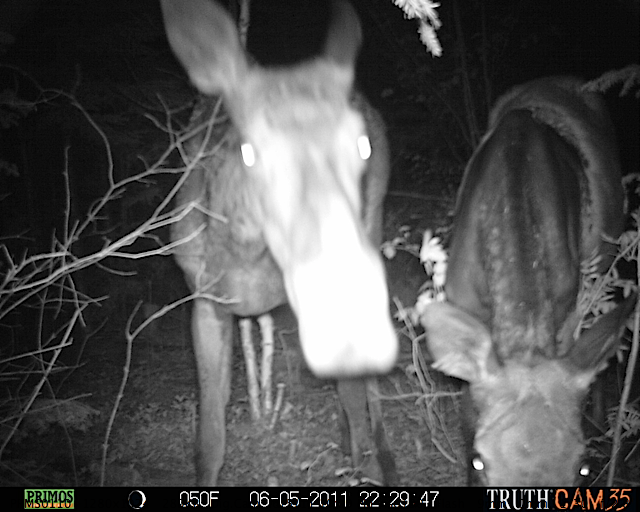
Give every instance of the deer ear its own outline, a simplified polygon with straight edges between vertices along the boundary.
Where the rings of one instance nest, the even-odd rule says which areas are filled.
[[[485,325],[470,314],[448,303],[433,303],[425,307],[421,314],[421,322],[426,331],[428,347],[435,361],[434,367],[439,370],[451,376],[476,384],[485,382],[501,371],[493,349],[490,334]]]
[[[600,317],[592,327],[582,333],[566,357],[566,365],[573,374],[578,386],[586,390],[599,372],[605,369],[610,358],[614,355],[619,343],[620,331],[637,302],[637,295],[633,294],[614,309]]]
[[[218,3],[207,0],[160,0],[167,36],[172,50],[187,72],[194,86],[204,94],[219,94],[230,95],[245,78],[248,67],[246,56],[240,42],[237,30],[230,16]]]
[[[362,32],[360,23],[357,15],[351,4],[344,0],[333,0],[331,3],[331,19],[324,47],[324,57],[335,63],[344,75],[344,80],[349,88],[352,86],[354,75],[354,70],[358,53],[362,42]]]

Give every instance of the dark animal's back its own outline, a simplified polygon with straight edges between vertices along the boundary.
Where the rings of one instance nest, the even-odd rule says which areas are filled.
[[[457,225],[452,241],[447,284],[447,295],[449,300],[480,318],[489,326],[500,357],[507,358],[516,353],[526,354],[535,350],[549,357],[557,356],[555,345],[550,342],[575,304],[578,288],[580,261],[580,240],[575,235],[580,231],[580,196],[582,167],[577,151],[548,126],[534,119],[528,110],[515,110],[504,116],[469,164],[465,183],[460,195],[456,219]]]
[[[521,109],[531,111],[534,118],[554,129],[566,142],[575,147],[580,156],[588,186],[583,192],[582,208],[589,221],[582,225],[581,258],[588,258],[594,250],[601,251],[602,233],[616,239],[623,229],[623,190],[621,186],[621,168],[614,127],[604,101],[599,94],[583,90],[584,82],[572,76],[541,78],[514,88],[498,100],[490,115],[489,124],[490,130],[506,112]]]

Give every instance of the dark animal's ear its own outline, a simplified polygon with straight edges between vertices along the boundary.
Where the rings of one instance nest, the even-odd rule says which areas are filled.
[[[324,47],[324,56],[335,63],[343,70],[348,87],[352,85],[356,60],[362,41],[362,31],[358,17],[354,9],[351,4],[344,0],[333,0],[331,3],[331,19]]]
[[[247,60],[239,39],[237,30],[229,14],[217,3],[210,0],[160,0],[167,35],[171,48],[187,72],[192,82],[201,93],[208,94],[231,94],[244,79],[248,68]]]
[[[424,308],[420,316],[421,322],[427,332],[427,344],[435,362],[433,366],[437,369],[449,375],[473,383],[479,383],[484,382],[499,371],[499,366],[493,348],[489,331],[483,323],[467,313],[448,303],[433,303]]]
[[[636,304],[637,294],[633,294],[613,310],[600,317],[592,327],[582,333],[566,357],[568,367],[575,375],[576,384],[583,389],[587,389],[598,373],[606,368],[608,361],[614,354],[618,345],[621,329]]]

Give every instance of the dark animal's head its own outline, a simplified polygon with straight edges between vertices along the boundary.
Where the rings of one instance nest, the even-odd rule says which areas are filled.
[[[500,360],[488,329],[482,322],[451,304],[441,303],[429,305],[420,318],[427,332],[429,349],[436,361],[434,367],[449,375],[469,382],[475,408],[474,456],[469,461],[476,465],[478,479],[486,485],[499,486],[521,486],[574,485],[578,479],[584,448],[584,441],[581,426],[581,406],[591,383],[606,364],[617,346],[619,330],[636,302],[633,295],[622,305],[602,317],[576,340],[574,346],[564,357],[553,359],[531,353],[514,355],[508,360]]]

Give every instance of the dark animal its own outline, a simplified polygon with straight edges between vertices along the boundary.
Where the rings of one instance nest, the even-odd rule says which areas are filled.
[[[576,302],[581,279],[580,263],[596,253],[605,256],[612,250],[602,236],[618,237],[623,227],[623,190],[613,127],[600,97],[581,91],[581,81],[567,77],[552,77],[521,85],[498,100],[490,115],[488,131],[468,164],[458,198],[447,273],[446,292],[448,302],[428,306],[420,318],[428,334],[428,345],[439,370],[470,383],[472,422],[467,428],[476,434],[468,460],[485,469],[476,476],[485,486],[574,485],[585,445],[581,428],[581,404],[592,381],[616,349],[619,330],[634,303],[634,297],[605,316],[575,340],[573,334],[577,324]]]
[[[222,95],[231,123],[212,130],[223,133],[206,138],[206,128],[192,139],[188,151],[193,160],[203,145],[206,155],[194,167],[180,191],[178,203],[197,205],[171,231],[174,242],[201,231],[177,249],[176,258],[191,288],[235,300],[229,305],[201,298],[194,301],[192,327],[200,390],[200,416],[197,445],[197,483],[214,486],[223,460],[225,445],[225,406],[229,398],[233,315],[250,316],[265,313],[288,299],[298,319],[301,343],[308,366],[318,377],[338,377],[338,391],[349,422],[353,463],[361,464],[365,451],[372,450],[371,478],[393,479],[394,468],[376,403],[369,406],[377,446],[371,446],[365,381],[359,377],[388,371],[396,361],[397,341],[390,319],[384,270],[377,248],[381,241],[382,205],[388,179],[389,165],[385,130],[379,115],[360,97],[353,94],[354,65],[361,40],[361,30],[356,14],[348,3],[336,2],[324,55],[293,67],[264,69],[247,59],[231,17],[217,4],[204,0],[161,0],[169,44],[201,93]],[[193,117],[193,127],[213,119],[217,98],[203,97]]]

